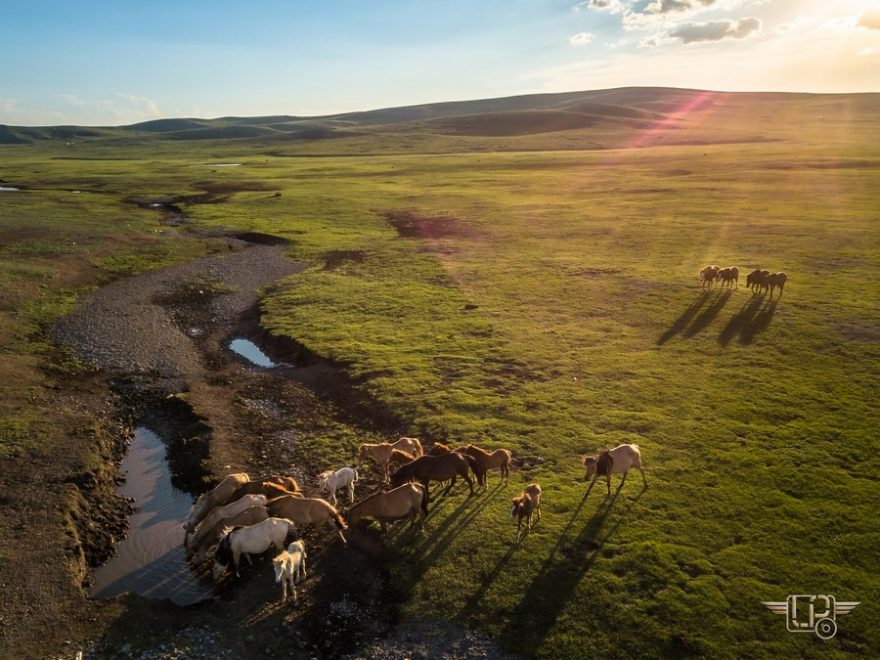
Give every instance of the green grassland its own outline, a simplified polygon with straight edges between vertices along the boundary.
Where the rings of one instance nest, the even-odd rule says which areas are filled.
[[[128,197],[211,193],[222,198],[184,207],[195,225],[270,232],[291,238],[290,255],[314,264],[263,299],[264,325],[341,364],[401,420],[401,430],[427,438],[508,447],[528,464],[502,489],[493,473],[488,492],[469,499],[461,488],[434,506],[425,534],[395,536],[399,559],[390,569],[407,617],[443,617],[487,631],[512,653],[542,657],[874,655],[879,652],[880,554],[877,378],[880,355],[880,102],[877,96],[715,95],[656,90],[617,90],[610,109],[593,97],[468,106],[313,120],[345,134],[284,140],[266,133],[306,121],[274,117],[268,129],[227,141],[194,140],[191,132],[240,125],[180,122],[132,130],[114,129],[66,145],[64,137],[31,136],[33,142],[0,147],[3,179],[26,190],[0,193],[5,314],[39,323],[50,299],[63,307],[79,283],[56,284],[56,255],[80,255],[108,278],[196,256],[172,231],[160,232],[155,214],[124,202]],[[828,593],[861,603],[830,642],[786,632],[784,622],[761,604],[794,593]],[[600,487],[586,498],[580,454],[622,442],[639,443],[651,486],[643,491],[638,474],[608,500]],[[702,293],[695,274],[706,263],[786,271],[790,277],[782,300],[753,299],[747,289]],[[520,546],[508,519],[509,499],[532,480],[544,487],[543,518]],[[7,437],[25,437],[14,417]],[[241,162],[240,167],[214,168],[216,162]]]

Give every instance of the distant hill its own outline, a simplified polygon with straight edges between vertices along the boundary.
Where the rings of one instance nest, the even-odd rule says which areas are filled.
[[[507,139],[506,147],[515,148],[511,140],[554,133],[589,138],[591,147],[602,146],[625,132],[644,130],[660,122],[672,129],[685,127],[694,107],[715,109],[716,127],[721,127],[728,141],[764,139],[775,123],[797,117],[799,121],[824,121],[855,112],[865,114],[868,120],[880,119],[880,94],[733,93],[658,87],[629,87],[611,89],[435,103],[311,117],[280,115],[256,117],[186,118],[164,118],[118,127],[21,127],[0,125],[0,144],[24,144],[47,140],[123,140],[142,139],[186,141],[195,140],[249,140],[264,143],[302,143],[344,138],[355,140],[378,136],[423,140]],[[713,136],[700,134],[686,139],[713,142]],[[762,119],[746,125],[743,118]]]

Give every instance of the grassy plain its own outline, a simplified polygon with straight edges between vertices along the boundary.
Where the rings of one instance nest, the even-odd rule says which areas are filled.
[[[292,239],[291,255],[315,264],[264,299],[264,325],[342,364],[401,419],[401,431],[431,439],[509,447],[530,466],[514,473],[511,486],[468,499],[460,488],[434,507],[424,536],[396,536],[400,559],[390,568],[406,617],[443,617],[487,631],[512,653],[542,657],[697,655],[715,657],[876,654],[880,649],[875,613],[880,599],[877,372],[880,361],[880,101],[873,97],[756,97],[729,95],[707,103],[677,96],[638,126],[476,136],[473,121],[453,135],[417,123],[384,132],[306,142],[202,141],[197,143],[107,138],[66,147],[57,140],[1,147],[4,179],[27,190],[0,193],[5,315],[11,324],[43,323],[70,305],[72,292],[110,277],[196,255],[125,198],[225,190],[222,202],[186,206],[194,224],[270,232]],[[864,603],[840,623],[834,641],[786,633],[784,622],[761,604],[794,593],[827,593]],[[643,491],[637,475],[607,501],[599,487],[586,498],[580,454],[624,441],[640,444],[651,486]],[[752,297],[747,290],[701,292],[695,274],[706,263],[787,271],[790,280],[781,301]],[[543,518],[519,547],[507,517],[510,497],[532,480],[544,486]],[[5,442],[25,442],[28,411],[7,415]],[[94,269],[90,277],[67,283],[59,264],[75,257]],[[354,439],[339,446],[329,437],[327,449],[350,461]],[[215,162],[241,162],[239,167],[213,168]],[[3,361],[22,359],[8,347]]]

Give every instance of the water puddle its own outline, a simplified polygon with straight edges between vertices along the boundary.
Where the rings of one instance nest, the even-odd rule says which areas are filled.
[[[8,186],[0,186],[0,191],[20,191],[20,189],[16,187]]]
[[[134,592],[152,599],[169,599],[178,605],[188,605],[211,597],[212,589],[210,578],[197,578],[186,560],[183,542],[185,533],[180,524],[191,509],[192,499],[190,495],[172,485],[167,461],[165,444],[157,434],[145,427],[137,427],[134,438],[120,466],[127,479],[117,491],[120,495],[134,499],[137,509],[130,519],[130,530],[127,536],[118,546],[115,556],[106,564],[95,571],[92,597],[104,598],[127,592]]]
[[[254,365],[265,368],[269,368],[279,366],[279,364],[272,361],[258,346],[248,339],[240,338],[236,338],[231,341],[229,345],[230,350],[243,357]]]
[[[205,166],[210,167],[233,167],[240,166],[243,164],[239,163],[209,163]]]

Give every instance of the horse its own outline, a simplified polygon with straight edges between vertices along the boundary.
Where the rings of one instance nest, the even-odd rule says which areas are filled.
[[[337,506],[336,491],[341,488],[347,488],[349,497],[349,504],[353,504],[355,497],[354,495],[355,483],[358,479],[358,475],[356,470],[350,467],[344,467],[334,471],[330,470],[320,473],[318,477],[319,481],[319,492],[327,491],[329,494],[329,500],[333,506]]]
[[[208,536],[210,531],[220,520],[234,516],[249,508],[264,506],[268,503],[265,495],[254,494],[244,496],[228,504],[214,508],[204,519],[195,531],[188,532],[185,536],[185,544],[188,551],[197,546]]]
[[[390,481],[392,488],[397,488],[407,481],[414,480],[420,482],[428,490],[430,481],[442,481],[451,480],[449,486],[445,489],[444,494],[448,493],[455,483],[458,476],[462,476],[466,481],[470,489],[470,494],[473,495],[473,482],[468,474],[469,468],[474,470],[475,474],[479,468],[472,457],[453,452],[448,454],[436,456],[423,456],[399,468],[391,477]]]
[[[415,460],[416,456],[407,452],[393,448],[388,463],[389,470],[392,468],[396,469],[402,466]]]
[[[591,490],[596,480],[601,476],[605,477],[609,497],[611,493],[610,482],[612,473],[623,473],[623,478],[618,488],[623,488],[629,469],[634,468],[638,469],[642,474],[645,488],[648,486],[644,470],[642,466],[639,447],[634,444],[622,444],[611,450],[601,450],[598,456],[594,455],[585,455],[582,462],[586,468],[585,481],[592,477],[592,481],[589,488]]]
[[[718,278],[722,286],[726,284],[730,289],[733,282],[736,284],[736,288],[738,288],[738,278],[739,272],[737,267],[727,267],[718,271]]]
[[[292,593],[294,603],[298,602],[295,584],[306,577],[306,554],[303,540],[298,540],[290,544],[287,549],[276,556],[273,561],[276,583],[281,583],[283,589],[282,602],[287,601],[287,586],[289,582]]]
[[[399,437],[399,439],[393,443],[391,443],[393,448],[404,451],[412,455],[416,458],[420,457],[424,455],[424,451],[419,439],[411,437]]]
[[[235,576],[239,577],[239,561],[242,553],[251,565],[250,554],[259,554],[274,546],[279,550],[283,550],[285,541],[289,534],[296,531],[294,522],[285,518],[271,517],[254,525],[246,527],[227,528],[222,535],[214,557],[213,576],[215,581],[219,581],[227,569],[230,563],[234,564]]]
[[[283,475],[274,475],[265,479],[264,481],[274,483],[286,490],[293,493],[302,492],[294,477]]]
[[[781,297],[783,292],[784,286],[787,280],[787,276],[783,271],[778,273],[774,273],[767,276],[764,284],[769,287],[770,295],[771,299],[776,286],[779,288],[779,297]]]
[[[509,482],[509,473],[512,454],[509,450],[502,448],[497,449],[490,453],[472,444],[456,449],[456,451],[471,456],[476,462],[480,470],[479,474],[475,471],[479,481],[483,487],[487,487],[487,470],[495,468],[500,468],[502,476],[502,480],[505,485]]]
[[[389,470],[388,466],[394,447],[388,442],[377,444],[360,444],[358,451],[358,463],[364,463],[368,459],[372,459],[379,466],[383,473],[383,481],[388,483],[389,475]]]
[[[299,498],[291,496],[282,496],[267,503],[267,509],[271,515],[290,519],[301,525],[312,524],[319,525],[327,523],[335,523],[338,534],[343,543],[347,542],[342,532],[346,529],[347,525],[342,517],[334,507],[322,499],[316,498]]]
[[[706,289],[707,285],[712,286],[718,275],[720,268],[716,265],[708,265],[699,271],[699,277],[701,284],[701,288]]]
[[[269,500],[284,495],[301,495],[298,490],[294,491],[289,490],[280,485],[277,482],[268,480],[246,482],[237,488],[230,501],[234,501],[248,494],[260,494],[265,495]]]
[[[208,551],[219,539],[226,527],[247,526],[261,522],[269,517],[267,509],[263,506],[257,506],[246,509],[240,513],[220,520],[210,528],[204,527],[199,528],[191,545],[187,550],[187,556],[191,556],[194,563],[202,563],[207,557]]]
[[[387,531],[387,523],[407,517],[411,517],[411,525],[415,524],[416,519],[420,513],[423,519],[427,516],[428,508],[428,496],[427,489],[420,484],[408,483],[389,491],[375,493],[352,507],[347,514],[350,525],[355,524],[365,517],[371,517],[379,522],[383,533]]]
[[[227,476],[212,490],[199,496],[183,524],[183,528],[188,532],[192,531],[215,507],[223,505],[233,500],[233,493],[240,485],[250,480],[246,473],[235,473]]]
[[[516,497],[512,498],[512,505],[510,513],[510,519],[517,518],[517,526],[516,541],[520,542],[520,536],[522,521],[526,519],[526,529],[525,534],[530,534],[532,514],[536,512],[540,521],[541,517],[541,501],[542,491],[540,485],[536,483],[532,483]]]
[[[770,272],[756,269],[747,275],[746,284],[749,289],[756,292],[761,286],[766,276]]]
[[[451,453],[453,449],[447,445],[439,442],[435,442],[431,448],[427,453],[427,455],[433,455],[433,456]]]

